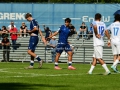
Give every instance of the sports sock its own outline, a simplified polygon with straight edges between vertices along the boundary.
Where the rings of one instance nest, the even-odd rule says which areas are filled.
[[[103,64],[102,66],[105,70],[107,72],[110,70],[108,69],[106,64]]]
[[[92,72],[95,67],[96,66],[91,65],[91,67],[89,71],[91,74]]]
[[[39,63],[41,60],[39,56],[38,56],[36,56],[36,58],[38,61]]]
[[[30,66],[33,66],[34,65],[34,61],[32,59],[30,62]]]
[[[68,66],[71,66],[72,64],[72,62],[68,62]]]
[[[117,65],[119,62],[118,58],[113,64],[114,67],[117,66]]]
[[[58,62],[55,62],[55,66],[58,66]]]
[[[115,65],[115,68],[117,68],[117,65]]]

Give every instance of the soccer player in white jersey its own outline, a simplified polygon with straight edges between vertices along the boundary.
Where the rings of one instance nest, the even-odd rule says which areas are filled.
[[[109,26],[108,26],[106,30],[106,34],[109,40],[108,44],[112,46],[112,52],[114,57],[114,61],[112,66],[111,67],[116,73],[120,73],[119,72],[116,68],[117,64],[119,63],[120,57],[120,15],[118,14],[116,14],[114,18],[115,19],[113,23]],[[111,32],[111,38],[110,35],[108,32],[110,30]],[[111,45],[110,43],[111,41]]]
[[[104,22],[101,22],[101,16],[102,18],[101,14],[97,13],[96,15],[95,13],[95,21],[92,22],[93,26],[93,30],[94,28],[93,33],[93,40],[94,46],[93,44],[94,47],[93,60],[90,70],[89,69],[88,74],[92,74],[92,72],[96,65],[98,59],[99,62],[105,70],[106,72],[105,71],[104,75],[109,75],[110,73],[109,68],[108,70],[107,66],[102,58],[103,54],[103,49],[104,43],[103,39],[104,33],[106,26]]]

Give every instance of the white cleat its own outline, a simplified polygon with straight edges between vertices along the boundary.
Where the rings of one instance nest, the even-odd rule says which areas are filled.
[[[86,73],[90,75],[93,73],[91,72]]]
[[[41,68],[43,64],[43,60],[42,59],[39,63],[39,67],[37,68]]]
[[[108,71],[103,74],[105,75],[110,75],[111,73],[112,72]]]
[[[25,69],[33,69],[33,66],[27,66],[29,67],[25,67]]]

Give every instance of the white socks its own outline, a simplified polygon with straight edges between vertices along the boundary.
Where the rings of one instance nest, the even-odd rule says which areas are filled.
[[[102,66],[105,70],[107,72],[110,70],[108,69],[106,64],[103,64]]]
[[[118,58],[113,64],[114,67],[116,67],[119,62]]]
[[[58,66],[58,62],[55,62],[55,66]]]
[[[91,74],[92,72],[95,67],[96,66],[91,65],[91,67],[89,71]]]

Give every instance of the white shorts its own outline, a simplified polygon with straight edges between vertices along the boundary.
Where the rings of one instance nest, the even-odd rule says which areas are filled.
[[[113,55],[115,55],[120,54],[120,46],[112,44],[112,51]]]
[[[98,58],[96,59],[102,58],[103,54],[103,47],[101,46],[94,46],[94,50],[93,57]]]

